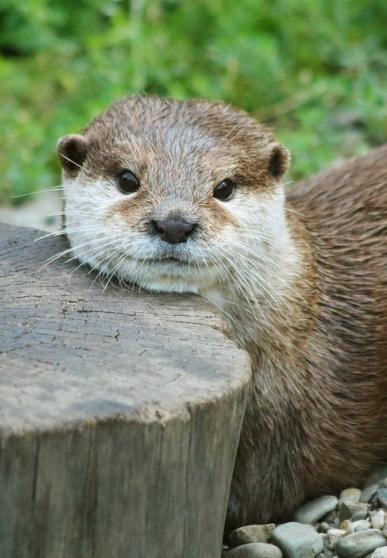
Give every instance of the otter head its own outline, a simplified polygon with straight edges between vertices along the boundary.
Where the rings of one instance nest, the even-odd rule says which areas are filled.
[[[288,165],[288,151],[274,140],[273,135],[245,113],[224,105],[200,101],[179,102],[152,97],[134,97],[117,103],[99,117],[80,135],[68,135],[58,142],[58,152],[62,167],[65,198],[65,226],[75,257],[101,272],[154,290],[203,293],[235,285],[248,287],[248,272],[241,263],[241,257],[256,266],[256,275],[270,272],[270,259],[278,256],[276,238],[283,233],[283,194],[280,181]]]

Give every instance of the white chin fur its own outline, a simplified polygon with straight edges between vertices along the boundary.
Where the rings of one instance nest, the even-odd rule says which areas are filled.
[[[181,281],[166,280],[164,281],[147,281],[149,280],[142,281],[141,279],[137,281],[139,286],[155,292],[162,292],[185,293],[191,293],[198,294],[199,290],[197,286],[193,285],[194,284]]]
[[[137,260],[128,260],[119,271],[118,276],[127,281],[135,283],[141,287],[151,290],[159,292],[196,293],[200,292],[200,286],[204,287],[209,281],[208,273],[201,268],[195,269],[183,264],[181,267],[178,263],[164,264],[151,263],[147,264]]]

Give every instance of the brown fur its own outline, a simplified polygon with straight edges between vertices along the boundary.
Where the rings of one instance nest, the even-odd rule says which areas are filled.
[[[229,516],[228,528],[248,523],[285,520],[291,518],[294,509],[305,500],[326,493],[331,493],[350,485],[359,485],[369,469],[387,457],[387,145],[368,154],[288,189],[288,220],[296,243],[308,261],[304,276],[295,289],[301,295],[290,301],[286,313],[278,316],[272,331],[272,339],[248,346],[256,374],[256,386],[252,392],[242,434],[233,481],[233,491],[239,504],[237,513]],[[261,371],[272,369],[271,377],[262,377]]]
[[[252,306],[241,295],[246,288],[245,280],[235,295],[240,276],[234,270],[221,284],[234,298],[225,310],[237,342],[250,352],[255,381],[250,396],[234,473],[227,524],[230,529],[243,524],[289,519],[297,506],[307,499],[361,482],[368,470],[387,457],[387,429],[385,423],[387,407],[387,146],[288,189],[285,226],[290,230],[290,239],[301,262],[301,268],[279,302],[266,299],[262,290]],[[228,176],[236,181],[246,209],[259,199],[261,211],[274,195],[288,162],[287,151],[276,142],[273,134],[244,113],[225,106],[201,101],[179,102],[151,97],[136,97],[116,104],[89,126],[81,136],[73,136],[60,142],[59,151],[65,177],[77,178],[77,185],[66,185],[68,213],[75,225],[80,221],[116,230],[118,238],[129,230],[147,236],[151,219],[165,217],[164,212],[177,211],[198,223],[197,244],[208,248],[220,243],[223,235],[231,241],[240,229],[234,213],[213,198],[213,187]],[[139,177],[142,186],[135,196],[117,200],[114,196],[117,172],[128,167]],[[107,189],[111,188],[111,205],[88,207],[87,201],[95,196],[93,181],[102,178]],[[256,284],[265,280],[251,263],[244,253],[234,249],[239,269],[250,269],[248,280]],[[102,260],[91,257],[93,246],[90,242],[90,251],[83,249],[82,261],[99,269]],[[274,270],[287,278],[287,262],[276,261]],[[78,159],[78,166],[72,166],[63,156]],[[85,240],[75,229],[72,242]],[[268,249],[269,239],[263,238],[260,249]],[[77,196],[82,196],[82,204],[77,215]],[[261,217],[258,213],[253,225],[258,227]],[[275,259],[287,257],[283,250]],[[278,235],[282,234],[282,221],[278,226]],[[259,236],[253,226],[249,234]],[[275,275],[268,274],[275,286]]]

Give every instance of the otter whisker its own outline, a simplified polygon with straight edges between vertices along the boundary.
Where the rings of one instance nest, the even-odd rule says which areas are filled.
[[[33,198],[33,197],[38,195],[39,194],[45,193],[53,191],[53,192],[57,191],[61,191],[63,190],[63,186],[61,185],[57,185],[59,186],[55,186],[39,190],[37,190],[23,194],[19,194],[11,195],[11,199],[16,199],[24,197],[28,197]]]
[[[71,253],[77,250],[81,247],[88,246],[92,245],[92,243],[104,241],[106,240],[105,238],[99,239],[100,240],[94,238],[71,247],[60,252],[50,257],[40,269],[38,270],[39,272],[47,266],[69,253]],[[79,256],[77,255],[73,257],[75,258],[70,258],[71,259],[66,261],[70,261]]]
[[[92,286],[93,286],[96,281],[101,277],[101,278],[104,276],[108,277],[109,275],[107,271],[102,266],[108,268],[110,264],[121,253],[119,249],[116,249],[113,253],[112,255],[109,255],[104,258],[100,261],[100,270],[99,272],[93,281]],[[112,273],[114,276],[114,267]],[[104,285],[104,289],[105,291],[105,287]]]
[[[71,259],[77,259],[80,261],[79,265],[74,268],[71,272],[70,279],[74,273],[81,267],[87,265],[90,269],[88,275],[94,270],[99,270],[100,263],[104,258],[100,259],[100,256],[105,254],[107,246],[106,242],[104,245],[95,247],[91,250],[87,250],[82,254],[78,254]],[[95,264],[92,263],[91,258],[97,258],[99,261]],[[81,257],[82,259],[85,255],[87,257],[87,261],[80,260]]]
[[[72,164],[78,167],[78,168],[82,168],[82,165],[79,164],[72,159],[70,158],[62,152],[58,151],[58,153],[60,156],[61,157]]]

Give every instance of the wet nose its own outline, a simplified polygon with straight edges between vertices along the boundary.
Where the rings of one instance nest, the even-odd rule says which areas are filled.
[[[162,240],[171,244],[174,244],[186,242],[188,238],[192,233],[195,228],[196,224],[189,222],[182,218],[177,216],[175,217],[170,217],[164,220],[156,220],[152,221],[153,229],[156,234],[160,235]]]

